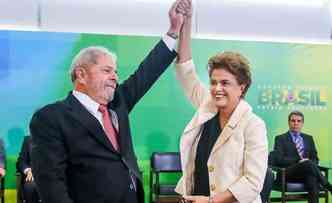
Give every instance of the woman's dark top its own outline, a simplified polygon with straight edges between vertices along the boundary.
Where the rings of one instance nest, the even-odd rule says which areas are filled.
[[[208,159],[214,145],[220,134],[222,130],[219,121],[219,114],[218,114],[204,124],[203,131],[198,144],[197,149],[195,162],[194,183],[194,190],[193,195],[201,195],[210,196],[209,185],[209,178],[207,164]]]

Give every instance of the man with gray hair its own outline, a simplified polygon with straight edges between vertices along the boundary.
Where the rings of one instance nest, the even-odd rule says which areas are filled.
[[[153,49],[143,61],[133,75],[122,83],[118,84],[116,57],[105,48],[97,47],[90,47],[82,50],[72,61],[71,73],[74,89],[65,100],[50,104],[37,111],[33,116],[30,125],[33,143],[32,150],[32,165],[35,181],[38,186],[42,200],[46,203],[144,203],[144,195],[142,181],[133,147],[129,122],[129,114],[133,108],[170,64],[176,56],[174,50],[176,39],[183,23],[185,8],[191,6],[187,0],[177,0],[169,11],[170,27],[167,33]]]

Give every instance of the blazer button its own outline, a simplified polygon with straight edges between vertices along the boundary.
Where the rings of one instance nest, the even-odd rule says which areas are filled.
[[[210,173],[214,171],[214,168],[211,164],[208,168],[208,170]]]
[[[214,191],[216,188],[217,187],[213,184],[211,184],[210,187],[211,191]]]

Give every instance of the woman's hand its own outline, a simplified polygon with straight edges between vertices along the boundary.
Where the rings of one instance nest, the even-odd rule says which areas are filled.
[[[208,203],[209,199],[209,197],[207,196],[200,196],[196,195],[198,196],[194,195],[196,196],[184,196],[184,199],[189,203]]]

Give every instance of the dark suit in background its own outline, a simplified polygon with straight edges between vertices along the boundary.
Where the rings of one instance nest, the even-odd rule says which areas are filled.
[[[281,167],[288,167],[292,165],[296,164],[300,161],[301,157],[299,155],[295,145],[289,132],[287,132],[281,135],[280,135],[275,138],[275,143],[274,150],[276,153],[276,157],[277,165]],[[305,147],[304,156],[306,158],[307,158],[311,161],[316,164],[318,164],[319,158],[318,160],[317,152],[312,136],[302,133],[300,135],[303,139]]]
[[[2,189],[6,188],[5,187],[5,180],[3,179],[6,173],[6,155],[4,143],[1,137],[0,139],[0,180],[2,181],[1,188]],[[1,202],[4,202],[4,192],[2,193]],[[4,180],[1,180],[2,179]]]
[[[301,158],[293,141],[290,132],[287,132],[281,135],[280,135],[275,138],[274,153],[275,164],[280,167],[286,167],[286,181],[302,182],[304,183],[309,193],[309,202],[318,202],[319,184],[326,187],[329,189],[330,185],[320,172],[317,166],[319,160],[317,155],[317,151],[312,136],[306,134],[301,132],[300,135],[303,139],[304,147],[304,159],[309,159],[300,162]]]
[[[5,148],[4,144],[3,139],[0,138],[0,178],[1,178],[5,175],[6,163],[6,155]]]
[[[132,188],[131,173],[137,180],[136,189],[139,203],[144,203],[144,195],[142,181],[132,143],[129,120],[129,114],[133,108],[174,59],[177,54],[168,49],[163,41],[160,41],[141,64],[137,71],[116,88],[114,98],[108,105],[109,109],[116,113],[118,122],[120,152],[116,151],[108,140],[102,127],[95,117],[70,93],[66,99],[46,106],[35,113],[30,124],[33,143],[32,152],[32,161],[35,178],[41,197],[45,203],[132,203],[130,192]]]
[[[272,172],[271,168],[267,168],[266,176],[265,177],[262,191],[260,193],[261,198],[262,202],[263,203],[269,203],[269,200],[272,189],[273,184],[274,180],[275,177],[273,172]]]
[[[32,143],[31,136],[25,136],[24,139],[20,153],[17,161],[16,166],[17,171],[21,174],[22,178],[21,182],[22,184],[22,190],[24,198],[26,201],[26,203],[35,203],[39,202],[39,197],[36,186],[35,181],[28,181],[26,180],[26,176],[27,170],[31,170],[31,151]]]

